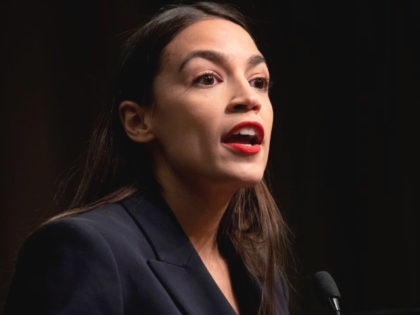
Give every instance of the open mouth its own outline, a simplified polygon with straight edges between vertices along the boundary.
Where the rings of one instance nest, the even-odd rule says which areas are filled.
[[[264,130],[261,124],[254,122],[243,122],[236,125],[222,138],[222,142],[234,149],[246,153],[256,153],[260,151],[260,146],[263,140],[264,136]]]

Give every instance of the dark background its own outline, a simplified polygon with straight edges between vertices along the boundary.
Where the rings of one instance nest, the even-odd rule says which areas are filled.
[[[273,79],[272,101],[276,114],[270,163],[273,192],[295,236],[296,272],[290,277],[295,286],[293,313],[306,315],[324,312],[312,291],[310,277],[316,270],[328,270],[336,280],[342,295],[342,307],[346,313],[420,308],[420,246],[418,184],[419,171],[418,128],[420,97],[420,1],[327,1],[294,0],[274,1],[235,1],[257,24],[257,34],[270,65]],[[1,180],[0,241],[0,301],[2,305],[13,271],[14,258],[20,245],[31,229],[55,211],[54,195],[62,175],[83,153],[95,118],[102,105],[109,101],[111,86],[123,32],[137,26],[165,1],[110,0],[106,1],[17,1],[7,0],[0,3],[1,55]]]

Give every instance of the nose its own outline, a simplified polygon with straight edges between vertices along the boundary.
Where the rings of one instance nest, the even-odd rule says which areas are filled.
[[[258,97],[257,92],[255,88],[251,87],[247,80],[242,80],[246,82],[239,82],[235,84],[232,88],[233,93],[229,103],[227,107],[227,111],[231,113],[240,112],[245,112],[252,111],[259,112],[261,108],[261,103]]]

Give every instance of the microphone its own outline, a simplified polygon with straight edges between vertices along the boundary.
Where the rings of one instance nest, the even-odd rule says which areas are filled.
[[[332,276],[326,271],[317,271],[313,276],[313,283],[315,287],[316,291],[321,299],[322,303],[328,306],[332,311],[336,315],[340,315],[340,300],[341,296],[337,286]]]

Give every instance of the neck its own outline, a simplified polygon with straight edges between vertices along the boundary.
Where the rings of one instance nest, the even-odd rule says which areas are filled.
[[[192,187],[178,184],[176,185],[167,185],[170,187],[163,187],[163,197],[171,208],[180,224],[200,256],[210,254],[218,251],[217,246],[217,234],[220,222],[225,212],[233,193],[218,191],[212,191],[208,188],[204,189],[200,189],[196,186]]]

